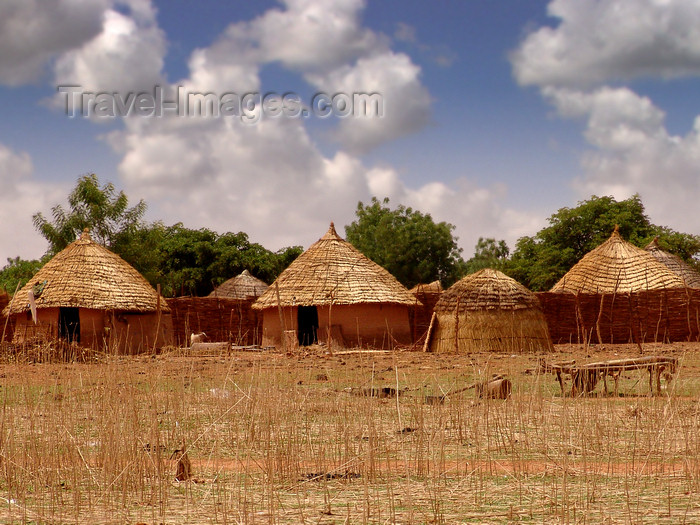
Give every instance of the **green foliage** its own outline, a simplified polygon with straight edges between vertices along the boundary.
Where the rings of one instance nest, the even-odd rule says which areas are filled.
[[[141,220],[146,210],[146,204],[142,200],[133,207],[128,208],[128,199],[123,191],[116,192],[113,183],[107,183],[101,187],[97,174],[87,174],[79,178],[75,187],[68,197],[69,210],[65,210],[60,204],[52,207],[52,221],[47,220],[42,213],[36,213],[33,217],[34,226],[49,242],[49,254],[56,254],[77,238],[84,228],[90,228],[92,239],[104,246],[111,247],[117,243],[119,235],[131,233],[142,226]]]
[[[290,247],[275,253],[250,240],[244,232],[219,234],[206,228],[196,230],[187,228],[180,223],[167,227],[157,223],[139,230],[124,238],[124,244],[119,244],[116,251],[146,277],[153,285],[160,284],[162,293],[166,296],[187,295],[207,296],[217,285],[247,269],[255,276],[267,282],[272,282],[302,251],[301,247]]]
[[[609,238],[615,226],[619,225],[620,233],[624,239],[642,248],[658,235],[662,246],[692,263],[700,251],[700,237],[677,232],[665,227],[653,225],[646,214],[640,197],[635,195],[629,199],[618,201],[609,196],[601,197],[593,196],[588,200],[580,202],[575,208],[561,208],[548,219],[549,225],[541,230],[535,236],[520,238],[511,257],[504,266],[504,271],[531,289],[537,291],[548,290],[577,262],[587,253]]]
[[[47,258],[40,260],[24,260],[19,257],[7,259],[8,263],[0,271],[0,288],[6,290],[9,294],[13,294],[17,288],[18,284],[21,288],[45,263]]]
[[[462,261],[456,239],[453,235],[454,226],[445,222],[435,223],[430,215],[400,205],[394,210],[390,210],[388,197],[380,203],[374,196],[369,206],[359,202],[356,212],[357,220],[345,227],[346,239],[365,255],[388,270],[403,284],[409,288],[420,283],[427,283],[438,279],[447,287],[457,279]]]
[[[509,248],[504,240],[497,241],[493,238],[487,238],[479,237],[478,241],[475,247],[475,255],[467,261],[464,266],[466,274],[470,274],[482,269],[487,268],[502,270],[508,258],[509,252]]]

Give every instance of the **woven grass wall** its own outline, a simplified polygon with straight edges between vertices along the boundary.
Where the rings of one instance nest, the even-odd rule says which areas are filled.
[[[423,339],[427,333],[435,306],[441,296],[442,291],[433,289],[426,287],[419,288],[411,290],[420,304],[413,305],[409,314],[409,318],[411,323],[411,330],[413,341],[419,341]]]
[[[654,290],[641,292],[598,295],[594,294],[568,294],[545,292],[537,293],[547,320],[553,343],[624,343],[698,341],[700,337],[700,290],[688,289]]]
[[[500,353],[549,352],[554,350],[547,331],[547,323],[541,311],[534,309],[498,310],[483,310],[463,311],[456,315],[452,312],[437,312],[437,324],[431,337],[430,350],[439,353],[468,353],[487,352]]]
[[[180,297],[166,300],[171,309],[173,323],[175,344],[179,346],[188,346],[190,333],[206,332],[207,340],[211,342],[229,342],[239,345],[257,345],[261,343],[262,327],[262,316],[259,312],[252,310],[251,306],[256,298],[238,299],[207,297]]]

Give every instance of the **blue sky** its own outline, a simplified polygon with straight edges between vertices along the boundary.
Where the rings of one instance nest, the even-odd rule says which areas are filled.
[[[0,201],[0,261],[10,256],[39,257],[47,245],[32,227],[32,214],[63,202],[78,176],[91,171],[125,191],[134,202],[142,197],[149,206],[148,219],[225,231],[243,231],[272,250],[291,244],[309,245],[324,233],[331,219],[339,226],[351,222],[358,201],[366,202],[374,195],[413,207],[453,224],[467,257],[480,235],[505,239],[512,248],[519,236],[534,234],[556,210],[598,193],[624,198],[639,192],[653,221],[683,231],[700,234],[700,220],[695,204],[700,196],[700,142],[694,122],[700,111],[700,5],[691,0],[414,1],[384,0],[302,0],[243,2],[164,0],[5,0],[0,6]],[[248,126],[234,118],[66,117],[56,85],[77,84],[87,91],[129,94],[183,86],[202,93],[296,92],[306,103],[315,92],[375,91],[383,95],[387,111],[382,119],[264,119]]]

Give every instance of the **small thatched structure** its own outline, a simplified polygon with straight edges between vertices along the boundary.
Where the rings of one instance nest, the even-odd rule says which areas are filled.
[[[55,256],[18,292],[3,312],[15,320],[14,342],[18,343],[36,338],[53,339],[59,338],[85,346],[127,353],[147,351],[171,343],[172,325],[169,314],[170,310],[166,302],[141,274],[120,257],[92,240],[87,228],[80,237]],[[32,315],[32,296],[35,305],[36,319]]]
[[[212,297],[238,299],[246,299],[252,297],[259,297],[267,290],[268,286],[265,282],[252,275],[245,269],[242,273],[226,281],[212,291],[208,297]]]
[[[554,293],[597,294],[632,293],[649,290],[683,288],[685,284],[682,279],[648,252],[624,240],[619,233],[617,225],[610,238],[599,246],[588,253],[559,280],[550,291]]]
[[[536,296],[521,284],[499,271],[487,268],[465,277],[444,292],[435,307],[435,320],[427,345],[432,352],[457,352],[461,353],[484,352],[519,353],[524,352],[548,352],[553,350],[545,319]]]
[[[646,251],[680,277],[688,288],[700,289],[700,274],[678,256],[665,251],[660,248],[658,241],[658,237],[655,237],[653,241],[648,244],[645,248]]]
[[[435,306],[444,291],[439,279],[428,284],[418,284],[409,290],[416,299],[416,306],[412,307],[411,320],[413,338],[416,342],[420,341],[427,333]]]
[[[316,342],[328,342],[329,336],[334,345],[390,348],[397,344],[408,344],[412,342],[409,320],[409,308],[417,303],[416,298],[387,271],[337,235],[332,222],[328,232],[290,265],[254,304],[252,308],[263,311],[263,346],[281,345],[283,332],[287,341],[307,345]]]

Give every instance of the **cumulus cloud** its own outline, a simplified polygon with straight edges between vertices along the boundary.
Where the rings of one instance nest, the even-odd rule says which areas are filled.
[[[0,223],[13,226],[0,229],[0,267],[5,265],[7,258],[21,255],[25,258],[39,258],[47,248],[46,242],[34,230],[31,215],[38,211],[47,211],[61,196],[65,196],[65,189],[56,184],[39,182],[32,178],[33,164],[29,155],[25,152],[16,152],[0,143]]]
[[[120,93],[124,95],[131,92],[146,91],[151,92],[155,85],[162,83],[162,70],[166,45],[165,35],[157,25],[155,9],[148,0],[123,0],[116,3],[114,7],[104,10],[101,17],[101,29],[93,38],[86,40],[79,46],[63,53],[57,58],[54,68],[55,85],[76,85],[87,91],[98,92],[103,91]]]
[[[663,77],[668,78],[700,74],[700,9],[696,0],[553,0],[548,7],[548,14],[559,22],[553,27],[543,27],[529,34],[511,57],[516,78],[522,85],[585,87],[612,80],[623,80],[641,77]]]
[[[683,0],[553,0],[549,5],[549,14],[559,19],[557,27],[543,27],[529,34],[511,56],[515,77],[522,85],[536,85],[561,117],[580,119],[585,122],[584,136],[592,148],[581,155],[582,174],[574,180],[574,186],[584,198],[592,194],[605,194],[624,199],[639,192],[653,221],[683,230],[700,231],[700,218],[693,212],[700,195],[700,117],[696,118],[693,128],[684,135],[670,134],[665,123],[665,112],[649,98],[637,94],[631,86],[619,86],[620,81],[643,77],[662,79],[700,74],[700,3]]]
[[[330,92],[375,91],[385,95],[385,118],[364,120],[353,118],[338,121],[334,134],[337,152],[323,152],[313,140],[303,119],[265,118],[250,126],[235,118],[180,118],[170,115],[155,119],[124,119],[124,129],[111,132],[106,139],[122,159],[118,170],[128,192],[146,198],[153,214],[167,223],[184,220],[189,227],[208,227],[219,231],[242,230],[274,249],[294,243],[308,245],[322,235],[331,219],[339,225],[351,222],[358,201],[368,202],[373,195],[390,197],[394,205],[402,203],[433,214],[436,219],[455,223],[468,253],[479,235],[506,236],[511,243],[532,221],[528,216],[516,217],[499,203],[505,198],[505,187],[481,188],[465,180],[452,187],[437,181],[413,188],[407,187],[392,167],[366,166],[359,153],[384,142],[419,129],[430,119],[430,95],[420,80],[420,69],[404,54],[391,51],[388,39],[361,26],[359,14],[364,3],[352,0],[321,2],[295,0],[286,2],[283,9],[272,9],[252,21],[232,24],[210,46],[194,50],[189,60],[189,76],[177,82],[188,90],[218,93],[235,89],[240,93],[262,89],[259,71],[267,63],[278,62],[319,89]]]
[[[414,132],[424,127],[430,120],[430,112],[431,98],[427,90],[420,82],[420,68],[413,63],[407,55],[388,51],[383,53],[360,59],[355,64],[342,66],[324,75],[309,75],[309,79],[320,89],[327,93],[364,94],[377,94],[381,96],[381,103],[377,111],[370,105],[370,114],[345,117],[341,120],[333,136],[336,141],[350,151],[365,152],[380,144]],[[364,106],[353,108],[362,110]]]
[[[49,2],[38,0],[4,0],[0,5],[0,79],[0,83],[15,86],[37,81],[45,71],[46,65],[53,57],[79,46],[100,33],[102,16],[108,4],[108,0],[56,0]]]

